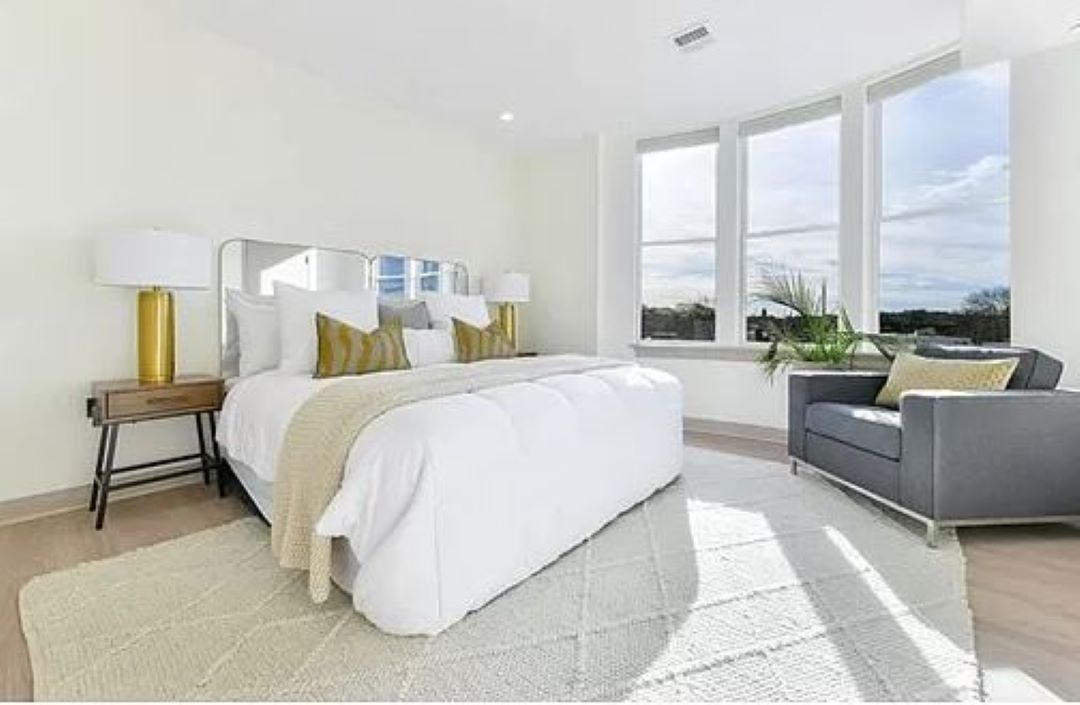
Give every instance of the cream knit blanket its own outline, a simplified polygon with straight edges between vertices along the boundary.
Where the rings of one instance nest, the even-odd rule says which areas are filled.
[[[530,381],[551,376],[619,366],[627,363],[614,360],[570,355],[483,361],[464,365],[429,367],[397,373],[382,373],[344,379],[323,389],[302,405],[290,422],[279,458],[274,493],[272,532],[272,549],[282,567],[309,570],[309,592],[315,603],[327,600],[330,590],[331,538],[315,534],[315,526],[340,487],[348,454],[356,438],[368,423],[391,409],[422,400],[476,391],[502,385]]]

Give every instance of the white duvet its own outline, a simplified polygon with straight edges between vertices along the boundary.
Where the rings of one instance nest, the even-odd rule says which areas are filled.
[[[359,566],[351,588],[355,608],[386,632],[397,634],[435,634],[552,561],[679,474],[682,450],[682,392],[677,380],[664,372],[628,365],[423,401],[394,409],[369,424],[358,437],[348,457],[341,488],[316,527],[321,535],[346,538]],[[317,390],[335,380],[315,380],[303,375],[269,372],[239,381],[231,388],[222,411],[218,437],[230,457],[250,467],[263,481],[274,481],[278,453],[292,414]]]

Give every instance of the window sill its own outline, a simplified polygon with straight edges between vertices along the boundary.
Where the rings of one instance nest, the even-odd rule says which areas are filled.
[[[708,342],[695,342],[691,341],[677,342],[642,341],[630,345],[637,358],[689,359],[746,362],[756,362],[768,346],[764,344],[747,343],[743,345],[726,345]]]
[[[748,342],[740,345],[728,345],[708,342],[680,341],[641,341],[630,345],[637,358],[699,360],[757,363],[759,358],[767,348],[769,344]],[[854,359],[856,369],[869,370],[889,370],[889,362],[877,352],[858,352]]]

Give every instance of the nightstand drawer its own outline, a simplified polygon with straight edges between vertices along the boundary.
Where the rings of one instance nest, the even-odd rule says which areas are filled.
[[[220,408],[222,391],[220,383],[206,384],[176,386],[160,389],[151,389],[114,392],[107,395],[105,402],[104,419],[109,420],[132,417],[143,417],[194,410],[207,410]]]

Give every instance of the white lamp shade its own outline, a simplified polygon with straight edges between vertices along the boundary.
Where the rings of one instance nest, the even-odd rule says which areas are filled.
[[[208,239],[187,234],[153,229],[121,232],[100,238],[95,246],[95,283],[105,285],[146,288],[155,287],[170,289],[207,289],[211,282],[211,245]]]
[[[530,279],[528,274],[513,272],[505,272],[494,277],[492,282],[486,293],[488,300],[497,303],[521,303],[528,302],[530,298]]]

